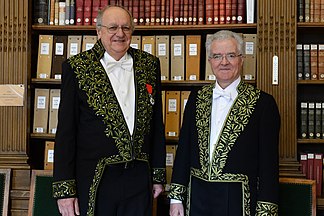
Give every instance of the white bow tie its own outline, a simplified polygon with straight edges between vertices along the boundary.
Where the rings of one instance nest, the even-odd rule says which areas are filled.
[[[228,100],[232,99],[231,98],[231,94],[229,92],[225,92],[217,90],[216,89],[213,93],[213,98],[215,99],[219,97],[222,97]]]
[[[120,67],[126,70],[127,71],[131,71],[132,69],[133,63],[131,58],[129,58],[129,59],[121,61],[108,61],[107,66],[107,71],[109,72],[113,69],[117,67],[117,68]]]

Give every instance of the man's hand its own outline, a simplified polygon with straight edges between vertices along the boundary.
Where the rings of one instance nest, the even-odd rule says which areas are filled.
[[[71,216],[80,215],[79,209],[78,200],[77,198],[67,198],[63,199],[58,199],[57,202],[59,210],[62,216]]]
[[[170,208],[169,215],[172,216],[184,216],[184,211],[183,204],[181,203],[173,203],[175,204],[170,204]]]
[[[153,184],[153,192],[152,190],[153,194],[153,197],[156,198],[163,192],[163,185],[161,184]]]

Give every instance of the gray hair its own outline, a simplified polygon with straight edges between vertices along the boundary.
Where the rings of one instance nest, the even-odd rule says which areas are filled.
[[[102,19],[104,12],[110,8],[115,7],[120,8],[127,12],[129,16],[131,25],[132,26],[130,26],[133,33],[135,26],[133,17],[129,10],[128,10],[121,6],[115,5],[107,5],[107,6],[103,8],[99,11],[98,11],[96,26],[97,29],[100,30],[102,25]]]
[[[239,54],[243,54],[244,46],[243,40],[240,34],[227,30],[222,30],[220,31],[219,31],[209,37],[207,37],[206,44],[206,50],[208,54],[209,57],[210,53],[210,50],[212,42],[216,40],[223,40],[232,38],[236,40],[237,44],[237,47]]]

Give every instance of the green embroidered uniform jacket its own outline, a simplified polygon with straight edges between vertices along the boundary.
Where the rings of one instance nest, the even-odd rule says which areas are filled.
[[[135,123],[133,135],[130,135],[127,125],[106,72],[100,61],[106,51],[99,39],[92,49],[81,53],[70,58],[63,65],[60,106],[58,120],[58,126],[55,143],[53,196],[57,198],[78,197],[84,200],[90,197],[90,202],[96,202],[91,199],[95,197],[96,189],[100,181],[101,175],[107,164],[120,163],[133,160],[147,161],[151,170],[152,183],[165,183],[165,145],[164,128],[162,118],[162,110],[160,72],[160,64],[158,58],[140,50],[129,48],[128,53],[132,56],[135,82]]]
[[[222,197],[214,197],[210,193],[210,199],[217,199],[224,203],[225,209],[231,199],[236,199],[239,195],[243,208],[243,215],[278,215],[278,174],[279,170],[278,159],[278,151],[280,120],[279,112],[274,98],[270,95],[257,89],[253,86],[242,81],[237,88],[238,92],[238,96],[232,105],[221,132],[212,157],[212,162],[210,162],[209,151],[210,122],[213,92],[214,84],[205,86],[198,90],[192,92],[187,102],[177,151],[174,166],[171,187],[171,191],[169,197],[183,201],[187,200],[187,216],[190,209],[190,191],[194,189],[190,187],[190,183],[193,177],[208,182],[213,182],[215,187],[230,187],[236,185],[241,182],[240,193],[236,194],[231,190],[230,194],[226,194]]]

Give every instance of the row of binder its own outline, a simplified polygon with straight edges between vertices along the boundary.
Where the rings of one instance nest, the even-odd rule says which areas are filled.
[[[33,133],[55,134],[56,133],[57,125],[57,119],[58,111],[60,100],[60,89],[51,89],[35,88],[34,108],[33,129]]]
[[[59,35],[39,35],[38,57],[37,66],[37,78],[48,79],[52,78],[57,79],[61,79],[62,67],[62,63],[68,58],[81,52],[92,48],[97,40],[97,36],[89,35],[71,35],[67,36]]]
[[[201,35],[157,35],[147,36],[133,35],[131,45],[134,48],[141,49],[159,58],[161,63],[161,80],[216,80],[209,64],[206,51],[202,53],[203,45]],[[37,78],[46,79],[52,78],[57,79],[61,79],[62,67],[62,62],[68,58],[81,52],[92,48],[97,40],[97,36],[89,35],[71,35],[67,36],[61,35],[39,35],[38,61],[37,64]],[[256,68],[256,34],[242,34],[244,41],[244,52],[243,79],[248,80],[255,80]],[[204,58],[205,64],[201,68],[201,62]],[[212,36],[207,34],[207,38]],[[201,71],[205,69],[204,73]]]

